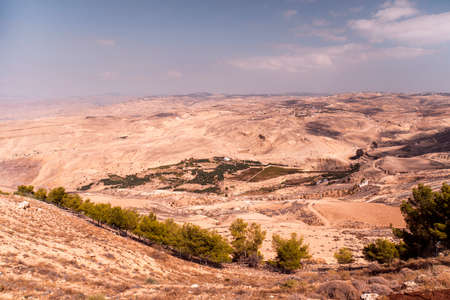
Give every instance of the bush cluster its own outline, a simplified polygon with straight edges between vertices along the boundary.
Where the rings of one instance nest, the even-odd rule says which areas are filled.
[[[440,191],[433,192],[430,187],[421,184],[412,190],[412,197],[402,203],[400,208],[406,223],[406,229],[394,229],[394,235],[403,240],[406,253],[410,257],[427,257],[435,255],[440,251],[450,249],[450,185],[443,183]]]
[[[34,193],[34,186],[19,186],[16,194],[32,197],[87,216],[101,225],[105,224],[126,234],[131,233],[155,243],[165,246],[176,252],[181,256],[188,258],[198,258],[212,263],[219,264],[231,261],[231,257],[232,249],[226,239],[216,232],[207,230],[192,224],[184,224],[182,227],[170,219],[163,221],[158,221],[155,215],[152,213],[148,215],[141,215],[130,209],[125,209],[117,206],[113,208],[110,204],[98,203],[94,203],[89,200],[84,200],[77,194],[67,193],[63,187],[58,187],[51,190],[47,193],[45,189],[40,189]]]
[[[354,262],[353,254],[351,250],[349,248],[343,247],[344,248],[340,248],[334,255],[335,258],[339,264],[348,264]]]
[[[237,262],[246,263],[251,266],[254,267],[258,266],[261,261],[263,260],[263,256],[259,250],[265,238],[266,232],[262,230],[260,224],[252,223],[249,227],[249,224],[245,222],[240,218],[237,218],[231,225],[229,229],[231,234],[233,238],[231,244],[233,248],[233,261]]]
[[[274,234],[272,242],[274,250],[275,250],[277,255],[274,261],[272,261],[269,263],[277,267],[282,271],[286,273],[291,273],[296,270],[301,268],[302,266],[301,260],[311,257],[309,253],[309,246],[304,244],[302,237],[297,238],[297,234],[292,233],[290,238],[288,239],[281,238],[279,235]]]
[[[365,246],[363,249],[364,258],[369,261],[376,261],[380,263],[392,263],[393,259],[399,258],[399,252],[396,244],[386,239],[378,239],[373,243],[371,243]]]
[[[33,196],[34,194],[34,186],[30,185],[29,186],[23,185],[21,185],[17,187],[17,191],[13,193],[16,195],[25,196]]]
[[[217,232],[204,229],[196,225],[188,223],[181,226],[177,224],[171,219],[159,221],[153,213],[142,215],[131,209],[125,209],[117,206],[113,207],[109,204],[92,202],[88,199],[84,200],[77,194],[68,192],[61,186],[48,191],[42,188],[35,191],[33,186],[22,186],[18,187],[16,194],[34,198],[86,216],[101,225],[107,225],[125,234],[132,234],[147,241],[161,245],[188,259],[197,259],[219,265],[231,261],[231,255],[234,261],[243,262],[255,267],[262,261],[263,257],[259,250],[264,240],[266,232],[261,230],[261,226],[255,223],[249,224],[240,219],[235,220],[230,227],[230,231],[233,238],[231,244]],[[277,254],[276,260],[270,263],[280,270],[289,273],[301,268],[301,260],[309,257],[308,246],[303,244],[303,238],[297,238],[295,232],[290,239],[284,239],[277,235],[273,235],[273,246]]]
[[[193,170],[193,173],[197,175],[189,182],[192,183],[200,184],[202,185],[215,184],[219,181],[224,181],[224,174],[227,173],[231,174],[235,172],[249,168],[248,164],[238,162],[233,164],[227,164],[223,163],[218,165],[214,170],[210,172],[206,172],[200,169]]]
[[[379,239],[373,243],[366,245],[363,250],[364,257],[368,260],[377,261],[380,263],[391,263],[394,259],[399,258],[404,260],[414,257],[430,257],[450,248],[450,185],[443,183],[440,191],[433,192],[429,186],[419,184],[417,188],[413,188],[412,197],[402,203],[400,207],[403,216],[406,223],[406,229],[393,228],[393,234],[402,241],[398,243],[389,242],[389,240]]]

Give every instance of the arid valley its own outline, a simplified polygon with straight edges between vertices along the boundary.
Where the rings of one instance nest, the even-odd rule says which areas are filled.
[[[340,248],[347,247],[355,253],[356,263],[365,264],[362,254],[363,246],[380,237],[393,239],[391,227],[405,227],[399,205],[411,195],[411,189],[422,182],[435,190],[450,179],[450,94],[393,94],[371,93],[339,94],[331,96],[273,95],[222,95],[199,93],[190,95],[138,98],[118,103],[55,110],[52,116],[14,117],[0,122],[0,190],[13,193],[18,185],[31,185],[48,189],[60,186],[96,203],[104,203],[132,209],[142,214],[154,213],[162,220],[169,218],[180,224],[191,223],[216,231],[228,239],[230,224],[238,218],[259,224],[267,233],[261,251],[266,260],[274,257],[271,240],[273,233],[287,237],[294,232],[303,236],[312,256],[309,268],[338,268],[333,254]],[[21,198],[17,196],[1,196],[2,217],[1,241],[10,246],[1,248],[0,280],[6,276],[21,277],[8,264],[14,256],[25,264],[48,265],[52,254],[59,259],[72,261],[66,271],[71,274],[71,289],[80,292],[81,285],[77,278],[90,272],[86,268],[96,268],[100,256],[120,257],[120,263],[125,265],[138,277],[145,277],[145,264],[150,265],[152,274],[179,292],[198,282],[206,282],[217,272],[210,268],[183,261],[183,267],[179,269],[177,260],[159,251],[101,230],[73,216],[64,217],[49,205],[32,202],[31,212],[15,212],[15,205]],[[268,277],[260,280],[266,297],[273,292],[276,297],[287,297],[287,290],[271,291],[266,285],[272,280],[281,281],[284,275],[244,268],[242,285],[253,286],[248,281],[251,276]],[[124,298],[146,294],[141,287],[119,291]],[[37,233],[35,226],[44,228],[56,218],[61,227]],[[236,267],[230,265],[215,275],[220,277],[233,276]],[[262,297],[254,286],[240,295],[256,298]],[[104,279],[123,283],[119,278],[126,277],[126,270],[118,266],[118,278]],[[67,247],[67,243],[77,245],[72,252],[58,253],[57,249]],[[17,226],[17,240],[11,244],[10,227]],[[95,238],[89,255],[85,252],[86,240]],[[65,243],[55,236],[64,235],[62,227],[68,229]],[[196,295],[205,299],[211,295],[208,289]],[[22,295],[20,290],[11,289],[10,297]],[[222,295],[233,299],[234,288]],[[93,293],[95,284],[91,281],[86,289]],[[48,253],[39,263],[38,252]],[[78,268],[74,265],[72,259],[85,266]],[[110,288],[103,286],[98,289],[111,293]],[[207,274],[201,280],[195,277],[201,273]],[[189,280],[184,280],[185,273],[189,273]],[[177,280],[181,286],[172,286]],[[22,251],[28,249],[26,257]]]

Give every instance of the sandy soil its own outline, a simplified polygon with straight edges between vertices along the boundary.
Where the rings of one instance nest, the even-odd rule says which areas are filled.
[[[251,298],[256,299],[266,292],[274,294],[286,295],[286,291],[281,291],[276,284],[288,276],[249,269],[240,275],[236,266],[220,270],[178,259],[161,251],[120,236],[107,229],[97,227],[87,221],[55,207],[32,199],[25,199],[31,203],[31,207],[25,210],[17,208],[17,204],[24,199],[18,197],[0,197],[0,244],[0,299],[22,299],[22,297],[40,299],[84,299],[88,296],[99,295],[112,296],[116,299],[128,299],[138,297],[142,299],[150,299],[157,296],[163,299],[184,298],[194,298],[199,297],[214,298],[218,295],[231,300],[237,292],[246,286],[246,294]],[[231,286],[225,278],[234,278]],[[198,289],[190,286],[197,283]]]
[[[110,188],[101,184],[81,195],[94,201],[135,208],[143,213],[153,211],[161,218],[172,218],[181,223],[190,222],[216,230],[227,236],[230,223],[238,217],[261,224],[268,234],[262,249],[266,257],[272,257],[271,237],[275,232],[287,237],[292,231],[303,235],[315,257],[334,263],[333,253],[341,246],[350,247],[359,253],[364,244],[378,237],[391,237],[389,225],[403,226],[398,204],[410,196],[412,187],[424,182],[436,189],[444,182],[450,182],[450,100],[446,95],[410,95],[361,93],[357,94],[343,94],[326,97],[269,96],[248,96],[236,97],[217,95],[201,98],[185,96],[143,98],[99,107],[87,106],[80,110],[67,108],[64,113],[50,112],[39,119],[0,120],[0,189],[10,191],[20,184],[32,184],[38,187],[52,188],[61,185],[74,192],[81,187],[108,177],[110,173],[122,176],[141,173],[151,168],[172,164],[191,158],[210,158],[221,156],[239,160],[256,160],[266,164],[282,164],[308,172],[282,176],[254,182],[251,177],[237,181],[231,175],[218,184],[225,192],[217,194],[201,194],[163,190],[153,182],[133,188]],[[298,181],[318,171],[328,173],[349,168],[359,163],[359,170],[340,178],[281,187],[282,183]],[[194,185],[186,184],[182,187],[199,188]],[[363,155],[355,156],[359,148]]]
[[[109,229],[96,226],[88,221],[56,207],[36,200],[14,196],[0,196],[0,299],[84,299],[93,296],[121,299],[266,299],[318,298],[317,292],[324,283],[339,281],[341,285],[351,286],[354,281],[363,286],[356,291],[357,296],[374,282],[384,282],[386,291],[412,291],[401,287],[403,281],[416,282],[415,290],[448,288],[450,284],[448,258],[433,262],[433,268],[429,268],[429,263],[415,271],[410,269],[421,265],[425,261],[411,262],[404,266],[404,270],[393,272],[389,271],[381,276],[373,277],[369,273],[374,270],[374,266],[353,271],[336,270],[325,265],[311,262],[303,270],[290,275],[282,274],[265,269],[254,269],[233,264],[217,269],[179,259],[169,255],[160,249],[151,247],[121,236]],[[241,213],[242,217],[262,222],[268,218],[250,213]],[[18,203],[24,200],[29,201],[32,207],[26,209],[18,208]],[[324,228],[318,227],[315,238],[322,239],[321,243],[327,243],[320,234]],[[280,221],[280,228],[290,226]],[[336,233],[341,237],[344,232]],[[373,288],[380,289],[379,284]]]
[[[219,95],[203,99],[187,97],[146,98],[112,105],[84,109],[67,115],[30,120],[2,121],[0,129],[0,163],[8,168],[8,176],[0,176],[0,184],[12,186],[22,181],[36,185],[51,186],[61,185],[74,188],[104,177],[109,173],[123,175],[137,173],[147,168],[177,162],[190,157],[200,158],[218,156],[227,156],[239,159],[248,159],[297,165],[303,169],[330,169],[352,163],[350,159],[358,148],[369,149],[373,141],[377,141],[381,153],[385,147],[392,147],[392,141],[399,140],[406,142],[419,133],[426,135],[450,127],[448,99],[439,95],[418,97],[400,98],[395,95],[363,94],[343,95],[315,98],[286,96],[233,98]],[[440,113],[423,115],[424,110],[436,111]],[[419,165],[413,170],[422,168],[422,162],[418,161]]]
[[[353,203],[338,201],[330,201],[326,203],[318,203],[315,207],[332,225],[339,226],[344,226],[349,222],[355,222],[365,224],[370,226],[385,227],[389,227],[391,224],[397,228],[405,226],[399,207],[388,206],[384,204],[374,203]]]
[[[323,259],[328,263],[332,264],[336,263],[333,256],[335,251],[342,247],[348,247],[356,252],[358,261],[362,262],[361,250],[366,243],[382,236],[392,237],[390,227],[391,222],[394,226],[403,227],[404,223],[399,208],[375,203],[356,203],[337,201],[332,199],[312,200],[290,200],[276,201],[272,200],[262,201],[246,200],[242,199],[217,202],[211,204],[197,205],[174,206],[160,200],[128,197],[124,198],[98,193],[86,193],[82,196],[96,202],[137,209],[142,213],[152,211],[162,218],[172,218],[180,224],[188,222],[207,228],[216,230],[225,236],[229,237],[229,227],[235,219],[242,218],[247,222],[260,224],[267,233],[266,238],[263,244],[262,251],[266,258],[272,258],[274,254],[271,243],[272,234],[278,234],[287,238],[292,232],[304,236],[305,242],[309,244],[311,252],[315,257]],[[315,225],[306,224],[311,219],[311,215],[316,217],[323,224]],[[176,193],[178,197],[184,193]],[[167,198],[173,200],[173,197]]]

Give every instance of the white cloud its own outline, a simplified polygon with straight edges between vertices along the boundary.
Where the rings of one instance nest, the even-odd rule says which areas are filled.
[[[345,32],[345,30],[341,28],[317,28],[309,25],[305,25],[296,28],[295,31],[296,36],[301,37],[307,36],[314,37],[318,37],[322,39],[322,40],[329,41],[342,42],[347,40],[347,38],[343,35]]]
[[[416,48],[397,47],[391,48],[375,48],[365,45],[353,43],[349,43],[344,45],[327,47],[313,48],[296,48],[292,53],[273,56],[262,56],[230,61],[230,64],[238,68],[246,70],[263,70],[293,72],[305,72],[315,70],[326,69],[369,61],[388,59],[409,59],[424,55],[431,53],[428,49]]]
[[[386,40],[414,45],[426,45],[437,44],[450,41],[450,12],[438,14],[421,15],[407,0],[398,0],[394,2],[386,2],[378,12],[370,19],[366,19],[354,20],[349,22],[350,27],[358,32],[373,43],[382,42]]]
[[[409,0],[397,0],[393,1],[388,1],[381,5],[382,9],[378,11],[374,16],[382,21],[392,21],[400,19],[400,18],[409,17],[419,14],[419,12],[413,5]]]
[[[169,70],[166,75],[167,78],[170,79],[178,79],[182,77],[183,75],[180,71],[174,70]]]
[[[398,47],[395,47],[391,48],[383,48],[373,52],[372,55],[373,53],[374,58],[378,57],[379,58],[384,58],[405,59],[410,59],[425,55],[427,55],[435,53],[435,51],[427,49],[419,48]]]
[[[116,45],[116,41],[111,39],[98,39],[100,40],[96,40],[96,43],[102,46],[114,46]]]
[[[290,9],[292,10],[288,10],[284,11],[283,16],[287,19],[289,19],[298,13],[297,10]]]

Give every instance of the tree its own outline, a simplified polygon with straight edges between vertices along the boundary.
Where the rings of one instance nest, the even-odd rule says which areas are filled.
[[[82,206],[83,202],[83,201],[79,195],[77,194],[68,194],[66,193],[63,197],[61,201],[61,206],[75,211],[80,211],[80,207]]]
[[[377,239],[374,243],[370,243],[363,248],[363,253],[366,260],[372,261],[376,261],[380,263],[386,263],[390,264],[395,258],[399,258],[399,252],[396,244],[385,239]]]
[[[95,204],[88,199],[84,201],[79,208],[79,210],[85,214],[85,215],[91,217],[92,219],[92,213],[91,213],[94,209]]]
[[[418,257],[416,256],[426,257],[431,256],[437,253],[439,247],[446,249],[450,249],[450,185],[443,183],[440,191],[433,192],[430,187],[420,184],[412,192],[412,197],[402,203],[401,210],[406,222],[406,229],[399,229],[395,228],[393,231],[396,236],[402,239],[405,244],[407,252],[410,257]]]
[[[351,250],[349,248],[343,247],[344,248],[340,248],[334,255],[335,258],[339,264],[348,264],[354,262],[353,254]]]
[[[230,229],[231,234],[233,238],[231,244],[233,248],[233,261],[238,261],[247,263],[253,266],[257,266],[263,258],[263,256],[259,250],[265,238],[266,232],[261,230],[260,224],[252,223],[249,228],[248,224],[242,220],[243,219],[238,218],[231,224]]]
[[[109,203],[107,204],[103,203],[95,204],[89,201],[86,201],[83,205],[83,210],[87,216],[88,216],[97,221],[99,225],[102,224],[108,223],[110,219],[111,211],[112,209],[110,204]]]
[[[62,200],[66,194],[65,189],[62,187],[58,187],[53,189],[48,193],[47,200],[49,202],[51,202],[59,206],[61,205],[62,201]]]
[[[124,211],[123,209],[124,224],[125,230],[128,231],[133,231],[136,229],[139,219],[139,215],[134,211],[129,209],[125,209]]]
[[[27,185],[21,185],[17,187],[17,192],[16,190],[15,194],[23,196],[33,196],[34,194],[34,186],[30,185],[26,186]]]
[[[47,190],[43,188],[39,188],[35,193],[34,195],[38,200],[45,201],[47,197]]]
[[[149,215],[141,217],[134,232],[138,235],[150,240],[159,244],[170,246],[176,248],[178,244],[179,240],[179,236],[180,226],[171,219],[167,219],[166,221],[162,222],[158,221],[155,214],[151,213]]]
[[[309,246],[303,244],[303,238],[301,237],[297,238],[296,233],[292,233],[290,239],[282,239],[279,235],[275,234],[273,236],[273,242],[272,240],[273,247],[277,254],[275,261],[271,264],[273,264],[282,270],[283,272],[290,273],[302,267],[301,260],[310,257],[309,252]]]
[[[111,209],[108,220],[107,221],[108,225],[112,226],[118,229],[123,230],[127,227],[126,226],[124,215],[122,211],[121,207],[117,206]]]
[[[231,261],[230,255],[232,252],[232,248],[228,243],[221,235],[214,231],[209,231],[193,224],[187,223],[181,228],[180,235],[181,239],[179,245],[179,250],[185,255],[203,258],[215,263],[223,263]]]

